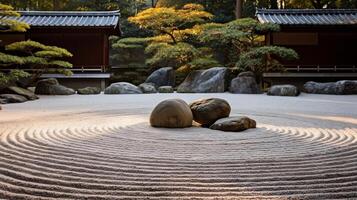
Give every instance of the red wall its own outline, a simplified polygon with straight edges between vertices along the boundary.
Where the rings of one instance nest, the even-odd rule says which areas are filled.
[[[112,29],[98,28],[78,28],[74,29],[42,28],[33,28],[26,33],[26,38],[29,39],[40,42],[47,45],[52,45],[65,48],[71,52],[74,56],[68,60],[76,67],[95,68],[102,66],[109,66],[109,44],[108,37],[111,35],[118,35],[119,33]]]

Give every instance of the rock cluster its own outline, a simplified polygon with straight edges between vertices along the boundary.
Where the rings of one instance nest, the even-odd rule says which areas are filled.
[[[238,132],[246,130],[252,128],[256,128],[256,122],[248,117],[229,117],[231,110],[231,108],[228,102],[222,99],[214,98],[208,99],[203,99],[192,102],[190,105],[187,105],[185,101],[178,99],[174,99],[166,100],[158,104],[155,108],[151,114],[150,118],[150,122],[151,126],[155,127],[168,128],[184,128],[192,126],[193,121],[194,121],[202,125],[202,127],[208,127],[213,130],[217,130],[234,132]]]

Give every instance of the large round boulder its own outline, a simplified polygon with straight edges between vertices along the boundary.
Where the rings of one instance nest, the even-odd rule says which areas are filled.
[[[71,95],[75,94],[75,91],[72,89],[59,84],[57,80],[53,78],[49,78],[51,79],[45,79],[38,81],[36,85],[35,94],[44,95]]]
[[[208,99],[203,99],[195,101],[189,105],[191,110],[193,114],[194,120],[195,121],[205,127],[208,127],[214,123],[219,119],[223,118],[228,117],[231,111],[231,108],[228,102],[225,100],[217,98],[210,98]]]
[[[140,94],[144,93],[140,90],[140,88],[130,83],[124,82],[117,82],[112,84],[108,87],[105,89],[104,93],[107,94]]]
[[[237,78],[236,78],[231,81],[230,90],[231,93],[240,94],[257,94],[261,93],[260,89],[256,81],[255,76],[252,72],[243,72],[239,74]]]
[[[226,76],[228,71],[227,68],[223,67],[216,67],[206,70],[198,70],[190,72],[190,73],[186,78],[182,84],[177,88],[177,92],[180,93],[221,93],[225,92],[226,86],[225,81],[226,83]]]
[[[145,83],[151,83],[155,84],[156,87],[167,86],[174,86],[175,84],[175,70],[171,67],[164,67],[166,68],[161,68],[155,71],[146,79]]]
[[[272,96],[298,96],[300,95],[300,91],[299,90],[296,86],[292,85],[275,85],[271,87],[270,87],[267,93],[267,95]]]
[[[155,127],[168,128],[183,128],[190,127],[192,126],[193,118],[192,112],[186,102],[180,99],[170,99],[162,102],[158,104],[152,112],[150,118],[150,122],[151,126]]]
[[[248,129],[255,128],[256,128],[256,121],[251,119],[247,117],[227,117],[229,118],[225,118],[217,120],[214,124],[210,126],[210,129],[223,131],[230,132],[240,132]]]

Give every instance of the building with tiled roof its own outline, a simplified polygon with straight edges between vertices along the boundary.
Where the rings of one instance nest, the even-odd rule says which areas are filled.
[[[266,43],[269,45],[275,45],[288,47],[297,51],[301,59],[296,61],[284,63],[290,73],[271,73],[264,75],[269,78],[276,77],[284,78],[288,81],[294,78],[294,80],[301,79],[301,83],[307,80],[317,80],[326,81],[344,79],[357,79],[357,9],[284,9],[280,10],[274,9],[258,9],[256,16],[261,23],[273,23],[281,25],[281,31],[276,33],[270,33],[266,35]]]

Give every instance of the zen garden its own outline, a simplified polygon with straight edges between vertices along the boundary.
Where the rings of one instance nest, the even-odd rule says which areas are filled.
[[[357,0],[0,0],[0,199],[13,200],[50,200],[58,199],[109,200],[120,199],[239,200],[243,199],[298,200],[357,199]]]

